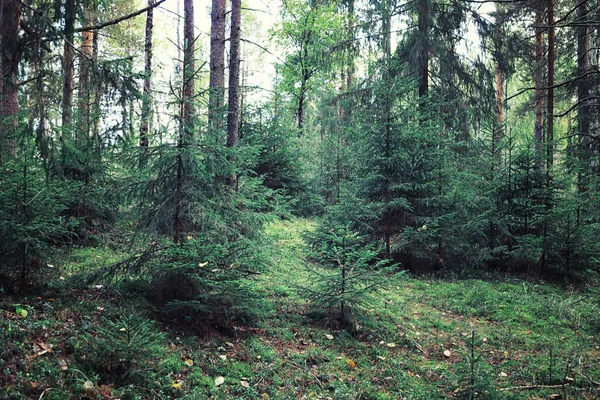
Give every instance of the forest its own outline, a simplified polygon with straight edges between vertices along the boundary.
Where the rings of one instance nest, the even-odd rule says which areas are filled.
[[[0,399],[477,399],[600,399],[600,0],[0,0]]]

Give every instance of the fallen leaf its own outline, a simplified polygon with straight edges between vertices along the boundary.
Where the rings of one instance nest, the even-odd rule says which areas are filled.
[[[118,330],[122,332],[126,331],[126,328],[121,328]]]
[[[500,372],[499,375],[501,377],[506,377],[508,376],[507,373],[503,372]]]
[[[214,381],[215,385],[215,386],[219,386],[223,384],[225,380],[225,378],[221,376],[217,377],[216,377]]]
[[[453,354],[448,350],[445,350],[443,353],[445,357],[449,357]]]
[[[346,362],[349,367],[353,369],[354,368],[356,368],[356,366],[355,362],[351,359],[346,359]]]
[[[266,393],[262,393],[261,396],[262,399],[265,400],[269,400],[270,398],[270,396]]]
[[[393,348],[397,346],[396,345],[395,343],[387,343],[387,347]]]
[[[181,389],[182,385],[182,381],[180,380],[176,380],[178,381],[174,381],[171,383],[171,387],[177,390]]]
[[[234,345],[230,342],[225,342],[226,345],[230,347],[234,347]]]
[[[240,382],[241,386],[246,387],[244,388],[248,388],[250,386],[248,382],[244,380],[243,380],[241,381]]]
[[[183,362],[188,366],[192,366],[194,363],[195,362],[191,359],[187,359]]]
[[[92,381],[88,380],[86,381],[85,381],[83,385],[84,389],[89,390],[93,388],[94,388],[94,383]]]
[[[227,360],[227,356],[225,355],[219,355],[219,357],[222,361],[226,361]]]
[[[59,367],[60,365],[61,370],[66,371],[68,369],[67,362],[65,360],[61,359],[58,361]]]
[[[334,339],[333,335],[329,334],[326,334],[325,336],[328,340],[332,340]]]

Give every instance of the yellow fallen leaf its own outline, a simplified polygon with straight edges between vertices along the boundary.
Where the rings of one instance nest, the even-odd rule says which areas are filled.
[[[354,368],[356,368],[356,366],[355,362],[351,359],[346,359],[346,362],[349,367],[353,369]]]
[[[89,390],[93,388],[94,387],[94,383],[92,381],[88,380],[86,381],[85,381],[83,385],[84,389]]]
[[[195,362],[191,359],[187,359],[184,361],[187,366],[192,366],[194,363]]]
[[[118,330],[122,332],[126,331],[126,328],[121,328]]]
[[[328,340],[332,340],[334,339],[333,335],[327,334],[325,336]]]
[[[396,345],[395,343],[387,343],[387,347],[393,348],[397,346]]]
[[[445,357],[449,357],[453,354],[448,350],[445,350],[443,353]]]
[[[250,386],[248,382],[244,380],[243,380],[241,381],[240,382],[241,386],[246,387],[244,388],[248,388]]]
[[[176,380],[178,381],[174,381],[171,383],[171,387],[177,390],[181,389],[182,385],[182,381],[180,380]]]
[[[224,377],[220,376],[218,377],[216,377],[214,383],[215,381],[215,386],[219,386],[223,384],[225,380]]]
[[[270,398],[270,396],[266,393],[262,393],[261,398],[264,400],[269,400]]]

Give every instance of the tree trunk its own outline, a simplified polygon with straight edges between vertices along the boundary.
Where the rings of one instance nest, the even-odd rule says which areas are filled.
[[[543,142],[543,88],[544,84],[543,79],[544,73],[543,62],[543,14],[542,10],[536,10],[535,23],[536,40],[535,53],[535,70],[534,74],[535,86],[535,112],[534,133],[534,137],[536,153],[536,171],[541,172],[543,168],[542,144]]]
[[[181,111],[181,123],[178,141],[179,153],[177,159],[177,172],[175,202],[174,235],[174,241],[179,242],[183,241],[187,230],[191,229],[191,225],[184,210],[185,203],[190,199],[185,198],[183,191],[184,186],[188,183],[187,174],[184,163],[186,157],[185,152],[189,150],[189,146],[193,140],[194,118],[194,111],[193,100],[194,96],[195,56],[194,13],[193,0],[184,0],[184,37],[183,82]]]
[[[554,16],[554,7],[553,0],[548,0],[548,8],[547,12],[548,18],[548,73],[547,116],[547,169],[550,170],[553,164],[554,158],[554,88],[553,88],[555,81],[555,39]]]
[[[89,140],[90,126],[90,117],[91,85],[91,77],[93,57],[93,48],[94,32],[91,30],[84,30],[82,33],[82,44],[79,53],[80,66],[79,77],[78,100],[78,128],[76,134],[86,140]],[[90,9],[84,11],[85,19],[84,26],[93,26],[94,20]]]
[[[15,142],[9,137],[16,127],[18,122],[19,105],[18,100],[18,66],[20,59],[20,52],[18,40],[18,36],[20,28],[21,14],[21,2],[18,0],[2,0],[1,5],[0,31],[1,69],[2,73],[0,91],[0,163],[2,160],[1,154],[7,149],[9,153],[14,154]]]
[[[209,127],[214,130],[220,130],[223,126],[221,115],[221,109],[224,103],[224,91],[225,85],[224,81],[225,73],[225,54],[226,0],[212,0],[211,23],[210,54],[209,100]]]
[[[229,79],[229,100],[227,128],[228,128],[227,143],[228,148],[236,145],[238,141],[239,117],[239,109],[240,89],[239,85],[240,75],[240,44],[241,22],[241,0],[232,0],[231,25],[230,50]]]
[[[586,77],[578,80],[578,118],[579,146],[578,152],[585,162],[589,163],[590,149],[590,141],[588,136],[590,133],[590,117],[591,111],[588,98],[590,97],[590,80]],[[577,28],[578,44],[578,56],[577,60],[578,70],[578,75],[583,76],[590,71],[590,28],[588,24],[589,5],[587,0],[574,0],[577,9],[578,19],[580,24]]]
[[[429,0],[421,0],[419,4],[418,15],[418,26],[420,46],[418,60],[419,82],[419,97],[422,98],[427,95],[429,88],[429,72],[428,68],[429,64],[429,47],[428,43],[429,15]],[[421,100],[421,107],[424,104]]]
[[[146,154],[148,152],[149,142],[149,137],[148,137],[150,126],[152,97],[151,88],[152,66],[152,51],[153,15],[153,8],[150,8],[147,12],[146,18],[145,39],[145,70],[143,91],[141,117],[140,132],[140,148],[142,155]],[[148,7],[153,4],[154,0],[148,0]]]
[[[65,23],[64,36],[65,34],[63,57],[63,79],[62,102],[62,129],[68,129],[71,123],[72,111],[72,106],[74,79],[74,71],[73,48],[75,11],[75,7],[74,0],[66,0],[65,7]]]

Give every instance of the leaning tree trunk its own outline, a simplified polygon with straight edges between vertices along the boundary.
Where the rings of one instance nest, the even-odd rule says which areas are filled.
[[[149,142],[149,133],[151,114],[151,95],[152,59],[152,52],[153,48],[152,43],[153,21],[153,8],[150,8],[147,12],[145,34],[145,70],[143,92],[140,131],[140,147],[142,154],[146,154],[148,152]],[[148,7],[152,6],[154,0],[148,0]]]
[[[183,241],[186,231],[191,229],[188,213],[184,211],[189,199],[185,198],[183,190],[188,180],[189,172],[184,170],[184,163],[185,153],[189,150],[189,146],[193,139],[193,127],[194,111],[193,100],[194,94],[195,58],[194,11],[193,0],[184,0],[184,37],[183,82],[181,112],[181,123],[178,141],[179,153],[177,157],[177,171],[175,201],[174,232],[174,241],[179,242]]]
[[[209,100],[209,127],[216,131],[222,128],[221,109],[224,103],[224,89],[225,85],[224,81],[225,73],[225,32],[226,0],[212,0],[211,23],[210,54]]]
[[[0,77],[1,84],[0,97],[0,164],[2,160],[1,154],[5,152],[10,153],[14,153],[15,143],[9,136],[17,126],[19,109],[18,96],[18,66],[20,59],[20,47],[17,39],[19,33],[21,17],[21,2],[18,0],[1,0],[0,34],[1,68],[2,77]]]

